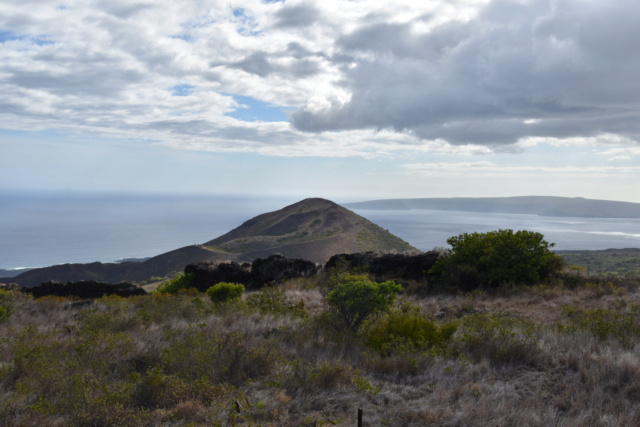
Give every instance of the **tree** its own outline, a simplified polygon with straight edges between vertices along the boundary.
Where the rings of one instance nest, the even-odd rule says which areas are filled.
[[[245,291],[244,285],[235,283],[220,282],[213,286],[209,288],[206,292],[212,302],[217,303],[222,303],[232,301],[240,300]]]
[[[441,274],[446,279],[454,279],[454,283],[467,290],[483,286],[494,287],[508,283],[528,285],[537,284],[549,278],[561,269],[563,262],[561,258],[550,250],[555,244],[546,242],[542,234],[529,231],[498,230],[486,233],[467,233],[452,237],[447,240],[452,249],[448,255],[438,260],[432,271]]]
[[[388,310],[395,300],[398,293],[403,289],[400,285],[392,281],[378,283],[365,279],[361,280],[351,280],[338,283],[328,295],[326,299],[328,303],[340,316],[348,328],[353,331],[357,330],[364,320],[374,313],[381,312]]]
[[[193,274],[179,274],[179,275],[170,280],[163,283],[156,289],[156,292],[161,293],[176,294],[180,291],[192,287]]]

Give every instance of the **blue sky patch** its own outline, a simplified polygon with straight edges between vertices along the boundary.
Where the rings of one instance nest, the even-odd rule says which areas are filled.
[[[53,44],[53,42],[46,37],[42,36],[34,37],[30,37],[18,34],[12,31],[0,30],[0,44],[8,41],[21,40],[27,40],[39,46]]]
[[[232,13],[234,17],[240,25],[237,31],[240,34],[244,36],[254,36],[259,35],[259,31],[255,31],[256,23],[254,19],[246,14],[244,8],[237,7],[232,10]]]
[[[288,121],[288,117],[285,111],[294,109],[292,107],[276,106],[252,97],[224,93],[224,95],[232,96],[241,106],[233,112],[224,114],[242,121],[253,122],[257,121],[270,122],[279,122]]]
[[[180,39],[190,43],[194,41],[194,37],[192,35],[186,34],[181,34],[177,35],[170,35],[169,38],[178,39]]]
[[[14,32],[10,31],[8,31],[0,30],[0,43],[3,43],[7,41],[18,40],[20,40],[22,37],[17,36]]]
[[[191,85],[185,84],[180,84],[169,88],[172,92],[172,96],[188,96],[192,94],[193,90],[195,87]]]

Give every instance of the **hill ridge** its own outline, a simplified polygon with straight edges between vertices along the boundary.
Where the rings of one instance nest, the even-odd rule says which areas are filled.
[[[383,199],[360,202],[347,203],[342,206],[352,209],[395,210],[424,209],[490,213],[527,214],[542,216],[569,217],[604,218],[640,218],[640,203],[591,199],[579,197],[574,198],[554,196],[515,196],[513,197],[484,197],[420,198]]]
[[[368,251],[391,252],[402,252],[418,250],[406,242],[359,215],[332,201],[320,198],[308,198],[278,210],[261,214],[250,219],[223,235],[199,245],[192,245],[166,252],[143,261],[120,264],[67,264],[31,270],[10,279],[9,281],[29,286],[38,285],[48,280],[73,281],[89,279],[105,282],[116,282],[127,281],[140,283],[154,277],[165,277],[182,271],[185,265],[193,262],[212,261],[249,261],[277,253],[289,258],[300,258],[319,263],[323,263],[336,253],[352,253]]]

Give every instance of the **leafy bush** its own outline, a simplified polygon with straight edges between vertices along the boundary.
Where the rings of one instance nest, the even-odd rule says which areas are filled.
[[[304,307],[303,303],[294,304],[287,302],[286,296],[283,290],[273,287],[265,287],[259,291],[251,293],[246,297],[247,306],[264,314],[287,314],[298,317],[306,317],[310,314]]]
[[[221,282],[209,288],[206,292],[210,299],[215,303],[220,303],[239,300],[245,292],[245,288],[244,285],[240,284],[224,282]]]
[[[448,255],[439,259],[432,269],[433,273],[439,274],[446,280],[451,280],[463,290],[471,290],[482,286],[495,287],[506,284],[531,285],[540,283],[560,271],[563,265],[563,259],[550,250],[555,244],[546,242],[542,234],[529,231],[498,230],[486,233],[467,233],[452,237],[447,240],[452,248]]]
[[[406,311],[395,309],[388,313],[367,332],[366,339],[368,345],[379,352],[387,355],[395,353],[422,351],[430,349],[437,353],[445,350],[457,328],[455,324],[449,323],[439,326],[434,322],[421,315],[417,308]]]
[[[327,296],[326,299],[331,308],[336,311],[350,330],[355,331],[370,315],[388,310],[402,289],[400,285],[392,281],[378,283],[367,280],[358,280],[354,281],[348,281],[337,284]]]
[[[187,289],[191,287],[192,275],[190,274],[180,274],[174,278],[164,283],[157,288],[156,292],[174,294],[178,293],[181,290]]]
[[[539,334],[540,330],[535,324],[504,316],[498,313],[478,314],[465,316],[462,320],[459,342],[461,353],[465,354],[474,360],[486,359],[498,365],[507,364],[517,365],[521,364],[535,366],[537,361]]]
[[[569,306],[563,308],[564,313],[568,316],[570,322],[569,325],[562,325],[560,329],[571,332],[577,330],[584,330],[589,332],[599,339],[603,340],[610,339],[614,339],[620,342],[624,347],[633,347],[640,335],[640,306],[634,305],[629,312],[623,312],[601,308],[593,309],[581,309]]]
[[[8,317],[11,313],[13,304],[14,296],[13,292],[10,291],[0,290],[0,321]]]

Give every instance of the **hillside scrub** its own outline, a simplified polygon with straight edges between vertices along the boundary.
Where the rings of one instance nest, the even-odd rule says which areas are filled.
[[[546,281],[559,272],[563,266],[563,259],[550,250],[555,244],[546,242],[542,234],[529,231],[498,230],[486,233],[466,233],[449,238],[447,242],[452,247],[448,255],[439,259],[430,271],[440,276],[440,280],[450,286],[466,291],[484,287],[493,288],[506,284],[525,285],[535,285]]]
[[[231,312],[216,312],[205,294],[189,292],[128,298],[109,297],[98,299],[94,305],[72,310],[64,298],[46,297],[37,300],[19,293],[13,296],[14,312],[0,326],[0,425],[122,425],[126,426],[225,425],[231,422],[258,425],[355,424],[356,408],[363,408],[367,425],[576,425],[608,423],[635,426],[640,420],[639,399],[640,363],[632,340],[625,342],[623,336],[638,337],[637,327],[624,316],[633,315],[640,300],[637,290],[629,290],[623,297],[610,295],[595,299],[589,290],[557,290],[542,297],[535,290],[514,296],[430,297],[419,300],[400,299],[389,312],[362,330],[362,337],[345,334],[325,323],[323,313],[296,315],[318,291],[310,289],[280,290],[272,288],[246,295],[256,301],[280,301],[282,309],[270,311],[250,303]],[[583,319],[598,318],[603,326],[591,331]],[[620,332],[615,334],[600,333],[607,328]],[[295,294],[299,304],[286,300]],[[294,312],[283,307],[298,307]]]
[[[218,305],[206,294],[190,288],[126,298],[112,296],[100,298],[90,305],[74,305],[71,299],[56,297],[34,298],[16,291],[0,291],[0,306],[8,309],[0,324],[0,425],[120,426],[237,425],[291,426],[308,425],[356,425],[357,408],[363,408],[365,425],[535,425],[640,425],[640,361],[638,343],[640,336],[640,280],[630,278],[602,282],[586,275],[572,286],[519,286],[517,292],[476,290],[468,293],[453,292],[416,298],[400,293],[401,287],[393,282],[375,283],[365,274],[333,271],[319,278],[298,278],[242,295],[238,301]],[[344,319],[337,308],[342,303],[354,313],[367,313],[360,321]]]
[[[365,320],[374,314],[383,312],[389,309],[391,305],[395,300],[397,295],[403,288],[393,281],[388,281],[379,283],[368,280],[349,280],[338,283],[327,296],[327,301],[331,308],[335,310],[342,319],[349,330],[356,331]]]
[[[241,284],[221,282],[209,288],[206,292],[211,301],[215,303],[222,303],[226,302],[239,300],[245,292],[245,287]]]
[[[161,284],[156,290],[156,292],[161,293],[175,294],[182,290],[184,290],[192,287],[192,274],[180,274],[175,277]]]

